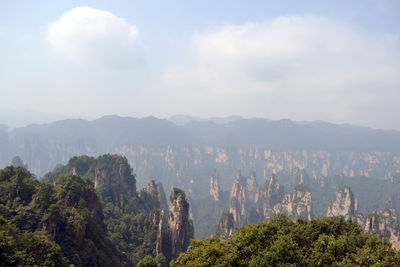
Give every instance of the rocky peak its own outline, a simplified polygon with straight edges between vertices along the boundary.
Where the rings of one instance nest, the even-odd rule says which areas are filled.
[[[130,164],[120,164],[118,174],[119,172],[119,177],[122,184],[126,189],[126,193],[130,196],[133,196],[135,193],[136,195],[136,180],[135,175],[132,175],[132,170],[129,165]]]
[[[139,198],[143,200],[150,209],[157,208],[159,208],[165,211],[169,210],[167,204],[165,194],[161,183],[160,182],[156,184],[154,180],[151,180],[146,188],[146,186],[142,187],[138,194]]]
[[[160,207],[159,198],[159,194],[157,185],[153,179],[149,184],[148,187],[148,192],[154,204],[155,202],[159,208]]]
[[[108,185],[112,182],[117,182],[125,187],[126,192],[131,194],[136,191],[136,181],[135,176],[131,174],[131,170],[128,164],[120,164],[119,167],[112,167],[114,168],[108,167],[96,168],[95,171],[94,183],[96,188],[101,185]],[[73,172],[77,172],[75,168],[73,168]],[[117,178],[114,177],[117,176]]]
[[[277,181],[274,174],[272,174],[268,184],[265,185],[262,191],[263,201],[263,208],[264,218],[268,218],[270,212],[276,204],[281,202],[283,200],[284,194],[284,189],[283,185],[280,185]]]
[[[157,226],[157,235],[155,251],[156,251],[156,256],[157,256],[163,252],[163,231],[164,215],[164,210],[160,209],[155,211],[153,217],[153,224]]]
[[[132,197],[136,195],[136,180],[135,175],[130,174],[132,171],[128,164],[120,164],[116,166],[109,166],[95,169],[94,183],[95,189],[98,189],[101,185],[107,190],[109,195],[113,201],[113,203],[123,209],[127,198]]]
[[[241,175],[240,170],[236,179],[232,186],[230,194],[230,205],[229,212],[232,213],[234,220],[236,224],[240,224],[244,221],[246,214],[246,209],[253,204],[255,204],[259,201],[260,195],[260,189],[258,185],[256,177],[255,172],[251,172],[246,178]]]
[[[248,201],[255,203],[258,201],[259,197],[259,187],[257,181],[255,172],[253,171],[254,172],[250,172],[247,178],[246,177],[245,191]]]
[[[161,182],[156,183],[158,195],[158,200],[160,204],[160,208],[165,211],[169,210],[168,209],[168,205],[164,189],[163,190],[163,186]]]
[[[400,247],[400,228],[398,220],[398,213],[390,201],[386,209],[364,216],[357,212],[357,198],[355,198],[350,188],[351,187],[345,187],[336,193],[336,199],[328,209],[327,216],[343,216],[347,219],[353,219],[368,233],[377,235],[381,238],[387,238],[392,244],[394,248],[399,249]]]
[[[309,220],[311,220],[312,214],[312,200],[311,193],[308,187],[304,185],[297,185],[292,193],[285,195],[281,203],[276,204],[273,208],[274,214],[282,213],[286,214],[289,218],[293,219],[302,218]]]
[[[107,186],[109,182],[109,169],[107,168],[97,168],[95,169],[95,173],[94,186],[96,190],[100,185],[103,185]],[[76,175],[76,168],[73,168],[73,174]]]
[[[328,209],[327,212],[327,216],[344,216],[346,220],[352,217],[356,214],[357,210],[357,200],[354,196],[350,188],[350,187],[347,186],[337,192],[336,195],[336,199]]]
[[[229,236],[233,234],[234,230],[234,219],[232,213],[223,213],[216,230],[216,236],[222,240],[226,240],[230,237]]]
[[[210,179],[209,192],[213,200],[219,201],[220,189],[219,182],[219,178],[217,173],[215,169]]]
[[[370,215],[365,219],[364,230],[369,233],[378,235],[382,238],[387,238],[392,244],[394,248],[399,249],[400,247],[400,229],[398,219],[398,214],[396,210],[392,207],[384,210]]]
[[[230,195],[230,204],[229,211],[233,216],[235,223],[241,222],[244,218],[245,216],[246,196],[245,189],[243,185],[243,184],[239,182],[241,181],[238,179],[233,183]]]
[[[176,258],[181,252],[186,251],[189,244],[190,239],[193,238],[194,231],[192,222],[189,219],[189,204],[183,191],[177,188],[174,188],[171,193],[170,200],[170,210],[168,218],[169,235],[171,248],[171,257]]]
[[[295,168],[291,171],[290,176],[290,178],[291,176],[294,183],[295,184],[306,184],[309,179],[309,177],[307,173],[304,169],[296,168]]]

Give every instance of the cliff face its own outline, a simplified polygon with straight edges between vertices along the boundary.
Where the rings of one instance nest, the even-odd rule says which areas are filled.
[[[164,194],[163,188],[161,183],[157,183],[153,180],[149,182],[147,187],[144,186],[139,192],[138,195],[139,197],[143,202],[149,209],[159,208],[167,212],[168,208],[166,205],[165,192]]]
[[[236,224],[242,224],[245,220],[248,207],[258,202],[260,197],[260,189],[258,185],[255,173],[251,172],[246,178],[242,176],[240,172],[239,172],[237,177],[233,183],[230,195],[230,204],[229,211],[233,216],[234,220]]]
[[[312,216],[312,202],[311,193],[307,186],[303,185],[296,186],[293,192],[288,194],[284,195],[284,187],[278,183],[274,175],[269,179],[261,189],[256,182],[255,174],[252,171],[246,179],[243,177],[237,178],[232,186],[230,197],[230,202],[229,213],[232,214],[233,220],[235,225],[242,225],[248,223],[253,223],[272,218],[279,213],[285,213],[290,218],[295,219],[300,217],[310,220]]]
[[[290,219],[303,218],[311,221],[312,213],[312,199],[310,190],[305,185],[298,185],[292,193],[285,195],[281,203],[276,204],[273,208],[274,214],[282,213],[286,214]]]
[[[181,189],[173,188],[170,198],[170,209],[168,217],[168,225],[170,244],[171,258],[177,258],[180,253],[186,250],[189,245],[190,238],[193,238],[194,233],[193,224],[189,218],[189,204],[184,193]]]
[[[164,228],[164,210],[161,209],[161,210],[155,212],[153,216],[153,224],[157,226],[157,236],[155,248],[156,256],[157,256],[163,253],[163,249],[164,249],[163,245],[164,241],[164,237],[163,232],[165,231]]]
[[[97,158],[84,156],[72,158],[67,166],[62,166],[47,175],[44,180],[50,183],[54,182],[53,178],[65,174],[75,173],[82,176],[89,185],[96,187],[97,193],[93,187],[91,192],[85,193],[89,214],[84,214],[106,231],[111,240],[124,256],[123,262],[133,266],[145,255],[159,256],[166,259],[165,263],[177,256],[180,252],[185,251],[194,233],[193,225],[189,217],[189,204],[183,191],[175,188],[172,192],[170,199],[170,212],[168,207],[162,184],[151,181],[138,192],[136,192],[136,180],[126,158],[116,155],[104,155]],[[49,219],[43,227],[51,236],[57,238],[57,228]],[[76,235],[84,238],[87,228],[87,224],[78,224]],[[82,242],[83,245],[85,240],[81,238]],[[57,216],[53,216],[56,221]],[[105,209],[103,214],[102,207]]]
[[[217,173],[215,169],[213,173],[213,174],[210,179],[209,192],[213,200],[218,201],[220,200],[220,191],[219,178]]]
[[[247,198],[248,201],[252,203],[256,203],[259,200],[260,192],[259,186],[257,182],[256,174],[253,170],[252,173],[251,171],[246,179],[246,182],[245,187],[246,185],[245,191]]]
[[[160,204],[160,208],[165,211],[169,210],[168,209],[168,205],[167,200],[165,194],[165,190],[164,192],[163,186],[161,182],[159,182],[155,185],[157,186],[158,200]]]
[[[377,132],[371,129],[351,129],[337,125],[324,125],[320,123],[305,125],[285,121],[247,120],[232,122],[226,125],[193,124],[180,127],[166,121],[154,118],[139,119],[110,116],[94,121],[70,120],[44,125],[26,127],[3,133],[0,143],[0,166],[8,164],[14,155],[20,155],[34,173],[40,177],[60,163],[64,164],[74,155],[84,155],[95,156],[106,153],[116,153],[126,156],[141,184],[147,182],[148,177],[155,177],[161,180],[166,188],[177,186],[188,191],[193,189],[193,195],[201,196],[209,191],[209,171],[216,168],[220,171],[220,188],[226,188],[232,184],[232,178],[237,169],[254,170],[260,177],[259,183],[266,179],[274,172],[278,173],[285,171],[292,177],[297,170],[305,170],[311,178],[316,178],[333,175],[381,177],[390,180],[400,167],[400,139],[397,133]],[[302,183],[306,178],[300,173],[293,179],[293,184]]]
[[[246,212],[245,210],[246,202],[246,198],[245,187],[240,182],[240,180],[237,180],[233,183],[230,195],[230,204],[229,211],[233,216],[235,222],[239,222],[243,221]]]
[[[274,206],[282,201],[284,196],[284,187],[277,182],[275,176],[276,175],[272,175],[269,182],[267,187],[264,186],[263,190],[262,191],[263,201],[263,213],[265,218],[269,218],[271,216],[271,212]]]
[[[400,228],[398,220],[398,215],[397,211],[393,208],[389,208],[382,211],[380,211],[374,214],[368,215],[365,220],[364,226],[364,230],[369,233],[378,235],[382,238],[387,238],[392,244],[394,248],[399,249],[400,247]]]
[[[289,183],[294,184],[308,184],[308,183],[310,180],[310,178],[305,170],[302,168],[296,167],[298,168],[292,168],[288,169],[290,170],[288,174],[287,173],[288,178],[291,182]],[[314,178],[316,178],[315,176]]]
[[[392,243],[393,247],[399,249],[400,247],[400,228],[398,220],[398,213],[392,206],[380,211],[365,216],[357,212],[357,198],[355,198],[350,188],[351,187],[346,187],[336,192],[336,199],[328,209],[327,216],[344,216],[345,220],[351,219],[355,221],[368,233],[375,234],[382,238],[386,238]]]
[[[216,231],[216,236],[222,240],[226,240],[233,234],[234,230],[234,219],[232,214],[230,213],[223,213],[223,214],[218,224]]]
[[[327,216],[344,216],[346,220],[352,217],[356,214],[357,210],[357,200],[354,196],[350,188],[351,187],[344,187],[344,188],[337,192],[336,195],[336,199],[328,209],[327,212]]]
[[[95,189],[99,189],[101,187],[108,192],[114,204],[118,206],[123,209],[127,199],[134,197],[136,194],[136,180],[135,176],[131,174],[131,171],[129,165],[124,163],[119,165],[118,167],[114,166],[108,166],[100,168],[96,168],[94,175],[94,183]]]

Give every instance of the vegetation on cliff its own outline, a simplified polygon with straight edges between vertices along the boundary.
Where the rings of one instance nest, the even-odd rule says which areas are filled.
[[[0,216],[1,262],[6,266],[67,266],[71,264],[78,266],[112,266],[120,265],[119,253],[110,241],[106,238],[106,234],[101,206],[94,189],[92,182],[73,175],[62,175],[56,180],[54,185],[39,182],[24,168],[8,167],[0,171]]]
[[[193,234],[193,225],[189,217],[189,204],[183,191],[177,188],[172,191],[170,201],[171,212],[169,212],[162,186],[152,181],[137,193],[136,180],[126,158],[116,155],[104,155],[97,158],[84,156],[72,158],[67,165],[61,166],[46,175],[42,181],[38,181],[24,168],[8,167],[0,172],[0,235],[1,245],[0,261],[7,266],[21,265],[64,266],[71,264],[78,266],[134,266],[142,259],[141,264],[145,264],[151,257],[164,267],[171,259],[177,257],[180,252],[185,251]]]
[[[121,262],[128,265],[135,265],[147,255],[154,257],[161,265],[166,265],[169,260],[177,257],[177,252],[185,251],[189,243],[189,239],[193,237],[193,228],[192,223],[189,219],[189,206],[184,191],[175,187],[171,193],[170,202],[171,210],[169,214],[174,216],[173,224],[168,218],[167,206],[164,192],[161,184],[151,181],[148,186],[143,188],[137,192],[136,187],[136,177],[132,171],[126,158],[118,155],[107,154],[96,158],[85,156],[71,158],[67,165],[58,168],[44,177],[45,181],[52,182],[59,176],[65,174],[76,174],[93,183],[103,207],[104,221],[107,232],[107,236],[122,254]]]
[[[122,262],[128,265],[134,265],[148,254],[154,257],[159,256],[160,261],[166,262],[166,260],[161,251],[156,251],[155,246],[157,241],[159,226],[153,218],[160,216],[160,203],[145,190],[138,194],[136,190],[136,180],[126,158],[121,156],[107,154],[96,158],[86,156],[74,157],[70,159],[67,165],[61,166],[52,172],[48,173],[43,179],[47,181],[52,181],[61,174],[66,173],[74,173],[82,176],[93,184],[99,196],[103,207],[104,221],[107,231],[107,236],[122,254]]]
[[[232,214],[227,213],[219,225],[220,234],[226,241],[214,237],[204,241],[190,240],[193,236],[193,225],[189,217],[189,204],[184,191],[174,187],[171,193],[169,211],[162,207],[167,207],[165,196],[160,185],[153,181],[137,192],[135,175],[133,175],[126,158],[115,155],[105,155],[96,159],[85,156],[72,158],[67,166],[62,166],[47,175],[43,181],[36,180],[34,176],[22,167],[8,167],[0,171],[0,266],[68,266],[72,263],[76,266],[133,266],[137,264],[141,266],[166,266],[172,258],[172,266],[275,266],[291,264],[299,266],[320,266],[324,265],[357,266],[400,266],[400,254],[391,248],[391,244],[372,235],[365,234],[356,222],[339,217],[315,219],[308,221],[299,218],[296,222],[280,214],[273,220],[240,227],[233,233],[234,222]],[[388,213],[385,218],[391,222],[397,217],[397,213]],[[380,225],[379,216],[369,221],[370,226]],[[308,188],[300,186],[294,191],[309,193]],[[279,193],[278,186],[271,186]],[[190,241],[190,250],[186,249]],[[265,200],[261,191],[260,197]],[[265,206],[259,206],[260,211]]]

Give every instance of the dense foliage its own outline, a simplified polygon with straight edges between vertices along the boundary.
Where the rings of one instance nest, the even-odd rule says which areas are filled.
[[[29,266],[67,266],[71,264],[78,266],[101,266],[120,265],[119,253],[107,238],[103,221],[103,215],[99,201],[93,187],[92,182],[73,175],[61,175],[54,184],[40,183],[24,168],[8,167],[0,171],[0,228],[1,264],[8,266],[20,265]]]
[[[157,262],[158,261],[150,256],[147,256],[143,258],[136,266],[137,267],[160,267],[160,264]]]
[[[108,154],[95,158],[86,156],[74,157],[70,159],[67,165],[62,166],[44,176],[44,180],[51,182],[61,175],[75,173],[87,180],[96,183],[96,189],[103,207],[104,221],[107,231],[108,237],[122,254],[124,262],[129,265],[135,265],[141,259],[148,255],[156,257],[159,262],[165,263],[168,256],[155,252],[155,245],[157,238],[158,225],[154,223],[154,218],[161,216],[160,203],[152,198],[145,192],[139,195],[136,191],[136,180],[126,158],[118,155],[113,155]]]
[[[163,229],[168,227],[165,213],[160,208],[160,200],[147,190],[136,191],[136,180],[127,162],[126,158],[114,155],[105,155],[96,159],[85,156],[72,158],[68,165],[60,167],[46,176],[44,181],[39,182],[26,169],[19,167],[8,167],[0,171],[0,266],[68,266],[72,263],[76,266],[160,266],[166,266],[171,257],[167,252],[169,244],[167,231],[161,231],[162,249],[156,250],[160,224]],[[314,219],[309,222],[302,220],[295,222],[283,216],[278,216],[275,220],[240,227],[227,241],[211,238],[203,241],[193,240],[188,251],[181,254],[176,260],[171,262],[172,266],[349,266],[400,266],[400,254],[392,249],[390,243],[364,233],[355,222],[345,222],[342,217]],[[182,190],[174,189],[171,198],[172,203],[181,195],[186,196]],[[199,205],[196,212],[209,219]],[[210,200],[204,203],[213,207],[214,201]],[[220,207],[214,205],[216,214]]]
[[[193,240],[187,252],[180,254],[177,260],[171,262],[171,266],[400,266],[400,254],[392,248],[388,241],[380,240],[375,236],[364,233],[357,223],[351,221],[347,222],[341,217],[313,219],[309,223],[302,219],[294,222],[281,214],[273,220],[255,224],[251,224],[240,228],[226,241],[221,241],[215,237],[203,241]]]

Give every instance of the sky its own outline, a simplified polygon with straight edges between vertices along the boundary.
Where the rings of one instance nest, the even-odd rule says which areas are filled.
[[[400,129],[400,0],[324,1],[234,1],[214,0],[192,1],[118,1],[58,1],[0,0],[0,122],[12,124],[13,115],[25,117],[24,122],[42,122],[59,118],[96,118],[110,114],[137,117],[153,116],[165,118],[175,114],[209,117],[236,115],[274,119],[287,118],[300,121],[321,120],[336,123],[348,123],[386,129]]]

